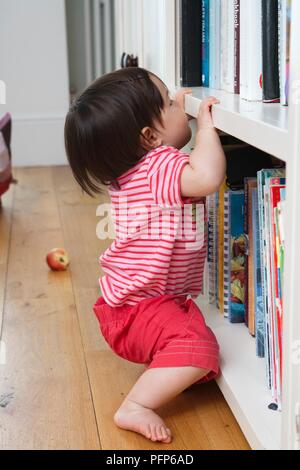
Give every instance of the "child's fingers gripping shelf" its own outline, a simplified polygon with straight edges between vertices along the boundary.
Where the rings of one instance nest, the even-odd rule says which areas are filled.
[[[219,135],[214,125],[212,114],[212,106],[221,103],[216,97],[209,97],[201,102],[198,114],[197,121],[197,127],[195,141],[195,146],[190,157],[190,164],[184,168],[181,179],[181,189],[183,196],[190,197],[205,197],[218,191],[224,179],[226,171],[226,159]]]

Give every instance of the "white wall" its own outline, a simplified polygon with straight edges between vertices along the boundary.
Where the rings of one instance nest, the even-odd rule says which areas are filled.
[[[63,139],[63,129],[65,117],[69,104],[69,88],[64,0],[0,0],[0,79],[6,83],[6,105],[0,105],[0,116],[6,111],[12,112],[13,120],[13,138],[12,142],[13,160],[14,166],[62,164],[66,163]]]

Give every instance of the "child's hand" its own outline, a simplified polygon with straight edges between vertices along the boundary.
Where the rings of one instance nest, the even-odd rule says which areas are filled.
[[[217,98],[211,96],[202,101],[200,106],[197,120],[198,124],[198,129],[214,128],[213,120],[212,118],[211,109],[212,105],[217,104],[221,103],[220,102]]]
[[[185,111],[185,96],[188,95],[192,94],[192,90],[187,88],[180,88],[176,93],[173,99],[179,104],[183,111]],[[192,120],[194,118],[191,116],[187,115],[188,119],[188,120]]]

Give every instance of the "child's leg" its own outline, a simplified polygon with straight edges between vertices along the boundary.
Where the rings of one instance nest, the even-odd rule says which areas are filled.
[[[143,373],[127,396],[119,409],[114,416],[114,420],[117,426],[121,428],[139,433],[153,441],[161,441],[167,443],[171,443],[171,433],[162,420],[153,410],[161,407],[194,383],[207,375],[209,371],[203,369],[187,366],[189,367],[155,368],[149,369]]]

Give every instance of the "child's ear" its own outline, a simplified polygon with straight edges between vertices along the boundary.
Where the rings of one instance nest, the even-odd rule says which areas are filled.
[[[140,136],[140,143],[143,149],[147,150],[145,151],[150,151],[155,148],[159,147],[162,143],[162,139],[158,136],[155,130],[149,127],[146,127],[141,131]]]

